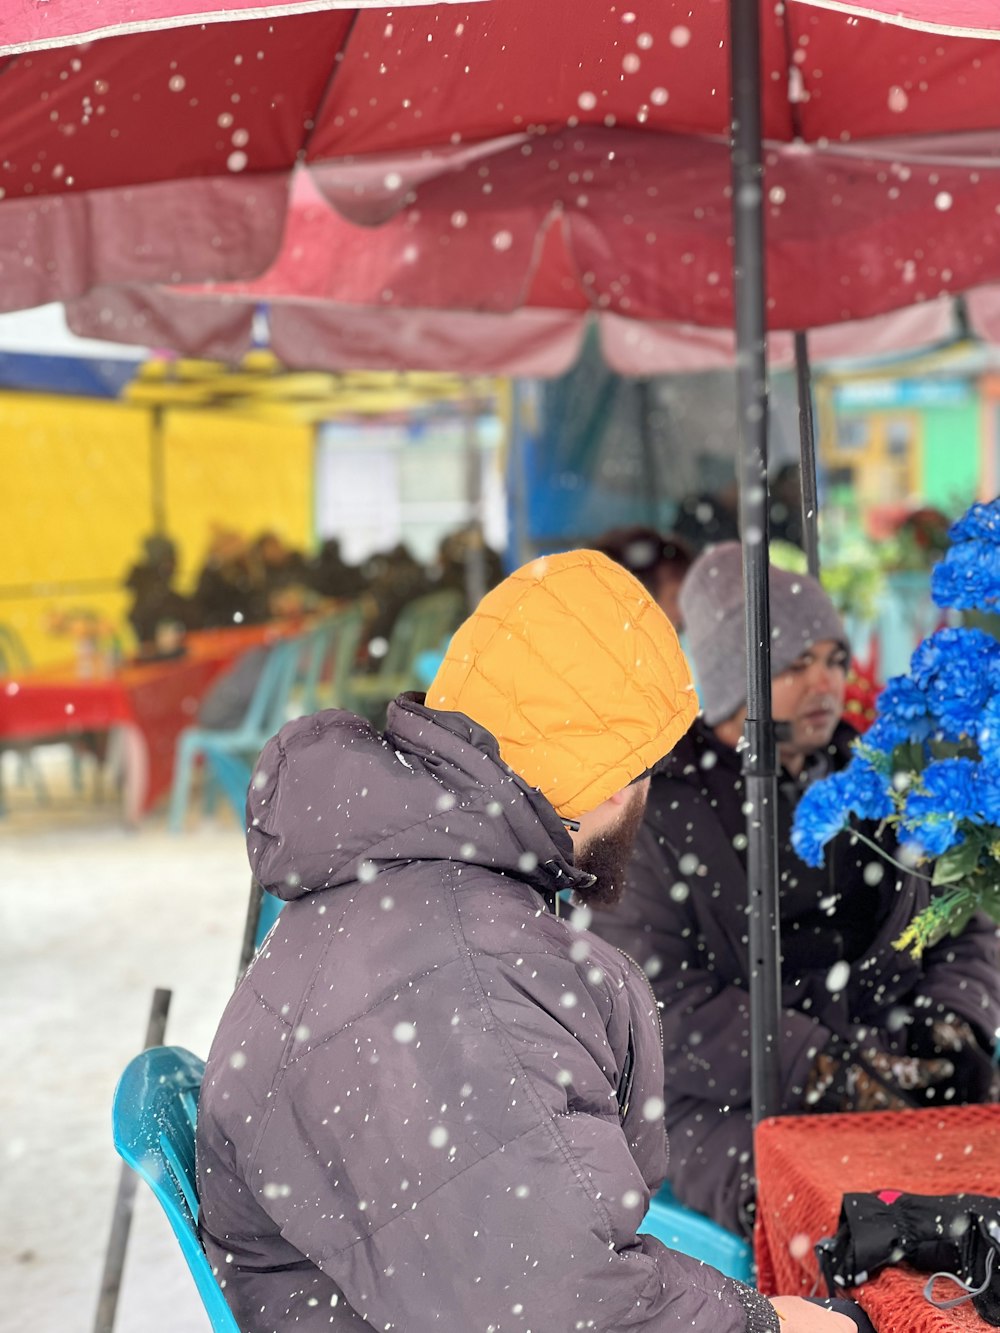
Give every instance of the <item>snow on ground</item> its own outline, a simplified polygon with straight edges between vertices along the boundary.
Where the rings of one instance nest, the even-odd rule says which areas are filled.
[[[90,1333],[121,1162],[110,1139],[110,1103],[117,1076],[142,1045],[153,988],[161,985],[174,991],[165,1040],[205,1055],[235,977],[250,881],[241,831],[228,811],[211,820],[193,817],[189,832],[175,837],[166,832],[162,816],[154,816],[136,832],[125,831],[113,799],[71,793],[65,750],[43,752],[52,803],[42,808],[28,787],[18,787],[14,756],[5,756],[3,773],[8,809],[0,819],[0,1057],[5,1076],[0,1083],[0,1173],[4,1200],[0,1214],[0,1333]],[[140,1183],[115,1333],[206,1333],[208,1321],[169,1227],[146,1186]]]

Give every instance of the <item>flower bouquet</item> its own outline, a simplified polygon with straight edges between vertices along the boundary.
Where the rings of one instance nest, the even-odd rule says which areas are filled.
[[[798,805],[792,835],[793,847],[809,865],[822,865],[825,845],[846,827],[888,860],[931,881],[931,904],[916,916],[895,945],[917,956],[947,935],[960,933],[976,910],[983,910],[1000,923],[1000,641],[978,628],[944,628],[923,641],[914,652],[908,674],[891,678],[879,698],[875,723],[854,745],[849,767],[812,785]],[[937,606],[990,613],[1000,609],[1000,500],[974,506],[950,528],[951,548],[932,572],[932,595]],[[899,862],[857,827],[868,820],[893,828],[899,848]]]

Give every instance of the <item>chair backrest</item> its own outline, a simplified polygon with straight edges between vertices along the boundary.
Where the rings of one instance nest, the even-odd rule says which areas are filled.
[[[328,642],[331,631],[331,622],[336,617],[328,617],[315,625],[305,636],[304,649],[300,656],[294,688],[295,697],[291,706],[296,714],[310,714],[316,711],[318,704],[319,683],[328,655]]]
[[[305,635],[279,641],[272,647],[250,702],[244,722],[240,728],[254,737],[268,738],[277,732],[286,720],[288,701],[306,649],[307,641]]]
[[[412,657],[412,643],[416,632],[420,611],[419,603],[423,599],[416,599],[404,606],[398,614],[390,632],[386,651],[377,668],[376,675],[392,678],[404,671]]]
[[[713,1266],[726,1275],[750,1285],[756,1285],[752,1247],[744,1237],[728,1231],[711,1219],[679,1203],[666,1183],[651,1201],[647,1214],[638,1228],[639,1232],[652,1235],[668,1247]]]
[[[425,597],[416,636],[410,666],[422,652],[442,648],[462,621],[466,607],[465,596],[457,590],[445,589]]]
[[[256,951],[261,945],[283,909],[285,905],[284,901],[269,892],[263,891],[262,899],[254,945]]]
[[[338,623],[335,636],[328,649],[327,660],[333,664],[327,701],[328,707],[343,708],[347,705],[350,678],[355,666],[364,626],[364,612],[360,602],[356,602],[335,617]]]
[[[413,673],[415,660],[423,651],[438,647],[443,637],[453,631],[461,619],[464,602],[462,595],[457,590],[446,589],[414,599],[402,609],[390,634],[387,651],[376,674],[392,678]]]
[[[311,713],[321,706],[344,707],[345,688],[353,668],[362,631],[364,617],[360,603],[355,603],[327,617],[310,631],[302,668],[302,708],[305,713]]]
[[[241,1333],[197,1236],[198,1203],[195,1158],[195,1132],[198,1096],[204,1072],[204,1062],[181,1047],[155,1047],[141,1053],[128,1063],[115,1091],[112,1114],[113,1140],[119,1155],[148,1183],[166,1215],[197,1286],[215,1333]]]

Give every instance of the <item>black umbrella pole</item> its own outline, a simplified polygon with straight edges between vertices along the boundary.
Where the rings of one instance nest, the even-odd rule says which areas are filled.
[[[777,873],[776,780],[772,764],[770,773],[744,772],[744,789],[748,810],[748,849],[751,1064],[752,1107],[754,1123],[780,1112],[781,1103],[780,978],[780,924],[777,913]]]
[[[732,167],[734,239],[734,291],[737,352],[737,391],[741,454],[740,507],[746,616],[747,708],[743,770],[747,807],[750,1007],[753,1122],[777,1113],[780,1107],[779,1028],[779,926],[777,913],[776,760],[771,704],[768,550],[766,291],[760,79],[760,35],[759,0],[730,0],[730,39],[732,102]]]
[[[800,442],[800,475],[804,545],[809,575],[816,579],[820,577],[820,567],[818,533],[818,500],[815,431],[812,394],[811,371],[806,332],[795,332],[794,339]]]

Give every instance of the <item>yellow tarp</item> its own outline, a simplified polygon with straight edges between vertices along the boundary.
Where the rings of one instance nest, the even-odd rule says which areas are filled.
[[[133,646],[124,621],[130,598],[120,588],[127,571],[141,556],[142,538],[154,531],[154,413],[147,407],[111,402],[18,393],[0,393],[0,519],[4,536],[0,565],[0,621],[18,630],[35,664],[73,659],[76,645],[70,637],[53,635],[47,628],[53,613],[79,608],[91,610],[116,625],[127,648]],[[291,544],[307,549],[312,545],[312,427],[245,420],[216,411],[175,409],[161,416],[163,503],[167,534],[177,542],[181,558],[180,585],[186,589],[202,562],[213,521],[252,537],[265,528],[276,531]]]
[[[72,658],[75,647],[70,639],[52,636],[45,627],[50,613],[84,606],[118,622],[128,601],[117,587],[151,525],[150,418],[148,411],[109,402],[28,394],[0,393],[0,514],[4,539],[0,559],[0,620],[18,629],[35,661],[42,662]],[[69,585],[60,590],[45,585]]]
[[[212,524],[217,523],[252,538],[264,530],[272,530],[297,549],[311,550],[313,538],[313,427],[270,423],[227,415],[208,409],[200,411],[177,410],[164,414],[165,500],[169,534],[178,543],[180,560],[178,586],[187,592],[204,559]]]
[[[236,372],[211,362],[148,362],[118,402],[0,392],[0,514],[4,537],[0,568],[0,621],[18,630],[37,664],[72,658],[74,641],[52,636],[45,627],[52,611],[86,607],[116,623],[130,648],[124,617],[130,598],[119,589],[128,570],[141,556],[142,538],[155,530],[158,511],[165,518],[164,531],[179,545],[179,590],[191,591],[215,523],[252,538],[265,529],[277,532],[287,543],[308,551],[313,545],[314,422],[338,417],[404,413],[446,399],[495,396],[497,382],[436,375],[284,374],[269,352],[256,352]]]

